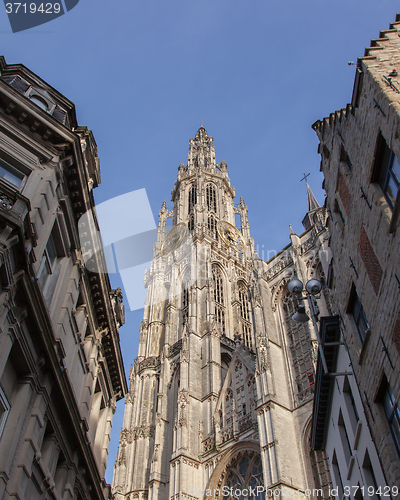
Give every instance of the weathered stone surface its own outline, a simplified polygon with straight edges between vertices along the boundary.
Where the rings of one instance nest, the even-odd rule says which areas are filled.
[[[312,125],[320,140],[321,168],[325,178],[326,206],[330,214],[328,225],[331,235],[330,246],[333,256],[330,288],[333,312],[340,315],[343,322],[343,332],[370,428],[376,445],[387,485],[392,486],[400,484],[400,451],[396,444],[382,404],[382,398],[390,385],[395,402],[400,403],[400,382],[399,317],[400,305],[399,282],[400,271],[399,266],[400,235],[399,224],[400,202],[399,179],[392,178],[391,184],[395,198],[391,199],[383,174],[390,149],[393,161],[400,160],[400,15],[388,30],[382,31],[365,51],[365,56],[358,59],[352,102],[346,108],[333,113]],[[356,319],[353,314],[355,291],[363,308],[369,327],[361,339],[356,327]],[[348,157],[351,161],[351,169],[347,162]]]

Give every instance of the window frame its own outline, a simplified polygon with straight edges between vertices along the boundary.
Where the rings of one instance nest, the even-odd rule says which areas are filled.
[[[186,324],[188,322],[189,316],[189,303],[190,299],[189,292],[189,288],[183,288],[182,293],[182,310],[181,308],[182,314],[182,324]]]
[[[2,156],[0,156],[0,168],[4,169],[8,173],[18,179],[20,175],[21,177],[20,181],[18,185],[10,180],[0,173],[0,178],[4,181],[14,189],[20,191],[25,183],[24,182],[27,176],[27,174],[14,166]]]
[[[222,271],[218,265],[214,264],[212,267],[213,293],[214,302],[215,310],[215,320],[217,324],[221,327],[222,334],[225,334],[227,326],[226,323],[225,311],[226,311],[225,305],[224,282],[224,277]]]
[[[46,96],[43,91],[32,86],[30,86],[24,94],[29,100],[45,112],[52,115],[56,107],[56,103],[51,99],[50,99],[48,93]],[[33,99],[34,98],[46,105],[46,110],[36,102]]]
[[[370,327],[361,301],[357,293],[354,284],[351,292],[348,310],[347,312],[352,315],[354,322],[362,344],[364,345],[367,339],[366,333]],[[364,331],[362,331],[360,324],[363,323],[366,327]]]
[[[212,183],[208,183],[206,186],[206,198],[207,210],[212,213],[216,213],[217,211],[217,191],[215,185]]]
[[[2,436],[10,410],[11,406],[1,386],[0,387],[0,404],[3,410],[3,414],[0,417],[0,438]]]
[[[400,458],[400,410],[390,385],[388,382],[383,390],[381,401],[386,417],[390,430],[397,453]],[[398,434],[396,432],[393,424],[393,420],[395,420],[397,424]],[[387,407],[390,406],[390,408]]]
[[[41,261],[37,272],[36,279],[41,287],[43,293],[46,297],[50,276],[57,274],[55,271],[56,267],[61,264],[61,259],[70,255],[69,251],[71,243],[66,230],[63,212],[59,210],[55,219],[42,254]],[[41,280],[46,268],[47,270],[47,275],[44,280]]]
[[[353,165],[347,152],[342,143],[340,151],[340,162],[345,163],[347,166],[350,172],[352,171]]]
[[[189,214],[193,213],[195,205],[197,204],[197,187],[196,183],[192,183],[189,187],[188,194],[188,214]]]
[[[377,183],[382,191],[385,198],[392,212],[394,212],[399,195],[400,189],[400,163],[398,158],[394,151],[390,148],[380,130],[377,141],[374,167],[371,181]],[[388,190],[391,180],[397,190],[393,195],[393,201]],[[396,161],[399,168],[399,177],[393,169],[394,162]]]
[[[39,268],[37,275],[37,280],[41,287],[43,292],[45,289],[51,275],[54,274],[54,269],[57,262],[57,249],[52,232],[48,239],[44,250]],[[47,275],[44,281],[41,281],[45,268],[47,268]],[[52,253],[54,254],[54,257],[51,257],[49,250],[51,248]]]

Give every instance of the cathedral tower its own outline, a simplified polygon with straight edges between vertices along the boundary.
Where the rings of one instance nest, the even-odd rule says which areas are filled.
[[[292,493],[305,498],[305,489],[328,485],[324,459],[310,454],[308,439],[313,393],[309,381],[315,370],[315,337],[305,324],[292,324],[291,317],[296,306],[286,292],[286,283],[293,275],[303,279],[323,276],[318,250],[323,244],[325,229],[324,210],[315,202],[309,209],[309,228],[301,237],[291,233],[292,244],[265,264],[257,255],[251,235],[245,202],[234,205],[235,189],[231,186],[226,161],[216,162],[213,140],[202,126],[190,141],[187,167],[181,162],[172,195],[173,210],[169,212],[164,201],[159,214],[158,237],[150,270],[146,272],[145,281],[148,290],[141,327],[138,356],[130,371],[130,388],[126,400],[125,414],[113,479],[113,491],[117,500],[164,500],[183,499],[198,500],[233,492],[233,496],[246,498],[246,489],[260,487],[255,495],[263,499],[262,487],[279,490],[284,499]],[[172,218],[172,229],[167,233],[167,218]],[[235,227],[235,218],[240,219],[240,230]]]

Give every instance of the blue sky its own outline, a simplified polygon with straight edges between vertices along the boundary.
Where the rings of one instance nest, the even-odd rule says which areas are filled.
[[[292,0],[288,1],[254,0],[82,0],[67,14],[37,28],[13,35],[4,9],[0,7],[0,34],[3,54],[8,64],[23,63],[76,104],[78,123],[92,129],[97,142],[102,174],[102,184],[95,192],[96,203],[145,187],[156,221],[163,199],[171,207],[170,196],[180,161],[186,163],[189,138],[194,136],[202,120],[209,134],[214,137],[217,161],[226,160],[232,184],[248,205],[251,230],[261,257],[269,250],[279,250],[289,243],[289,223],[299,235],[302,231],[301,221],[307,208],[303,173],[310,173],[309,182],[319,202],[323,204],[322,175],[319,171],[318,140],[310,124],[347,104],[351,99],[355,67],[346,64],[364,55],[364,48],[395,20],[399,5],[396,0]],[[127,311],[126,325],[121,329],[121,343],[127,372],[136,355],[142,311]],[[111,480],[124,406],[120,401],[115,417],[106,479]],[[114,274],[111,279],[114,287],[119,286],[120,282]],[[120,223],[129,218],[121,212]]]

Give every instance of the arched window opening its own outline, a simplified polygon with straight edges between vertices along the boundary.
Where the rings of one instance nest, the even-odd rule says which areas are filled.
[[[244,285],[240,285],[239,292],[240,313],[243,320],[249,321],[249,313],[247,295],[248,297],[247,291]]]
[[[218,236],[216,224],[216,220],[213,215],[212,215],[208,217],[208,228],[210,235],[216,239],[218,238]]]
[[[216,197],[216,192],[215,188],[212,184],[208,184],[206,187],[206,197],[207,207],[208,211],[216,212],[217,208]]]
[[[224,385],[225,380],[228,373],[231,360],[231,359],[230,355],[224,352],[225,353],[221,353],[221,385]]]
[[[225,400],[225,408],[224,417],[225,415],[224,427],[231,426],[233,423],[233,394],[232,389],[229,388],[226,393]]]
[[[184,324],[186,323],[188,319],[189,307],[189,289],[185,288],[182,293],[182,323]]]
[[[249,306],[248,293],[247,288],[244,283],[240,283],[238,288],[239,300],[239,305],[240,313],[242,328],[243,338],[246,346],[250,349],[252,348],[252,337],[251,332],[252,332],[250,315]]]
[[[193,210],[193,209],[197,202],[197,188],[195,184],[192,184],[189,190],[188,199],[188,213],[190,214]]]
[[[282,312],[287,334],[289,341],[289,345],[292,361],[293,370],[295,377],[295,381],[298,391],[297,395],[299,402],[312,396],[312,392],[313,386],[310,386],[309,375],[314,374],[313,357],[313,349],[309,327],[307,324],[293,322],[292,317],[296,311],[296,305],[291,295],[287,293],[282,297]]]
[[[225,334],[225,312],[224,301],[223,280],[221,271],[218,266],[213,266],[212,272],[213,276],[214,297],[215,307],[215,317],[216,323],[220,326],[222,334]]]
[[[189,218],[188,227],[189,231],[193,231],[195,226],[194,221],[194,216],[192,213]]]
[[[241,455],[234,461],[225,474],[221,487],[225,486],[235,494],[231,497],[235,500],[247,500],[249,496],[245,496],[240,492],[248,492],[249,487],[253,488],[258,493],[253,496],[257,500],[264,500],[265,498],[264,487],[261,458],[259,454],[254,452],[248,452],[243,455]]]
[[[37,95],[32,95],[29,99],[42,109],[47,112],[49,107],[47,103],[44,99]]]
[[[250,400],[250,411],[255,410],[257,398],[256,384],[254,375],[250,375],[247,382],[249,398]]]

